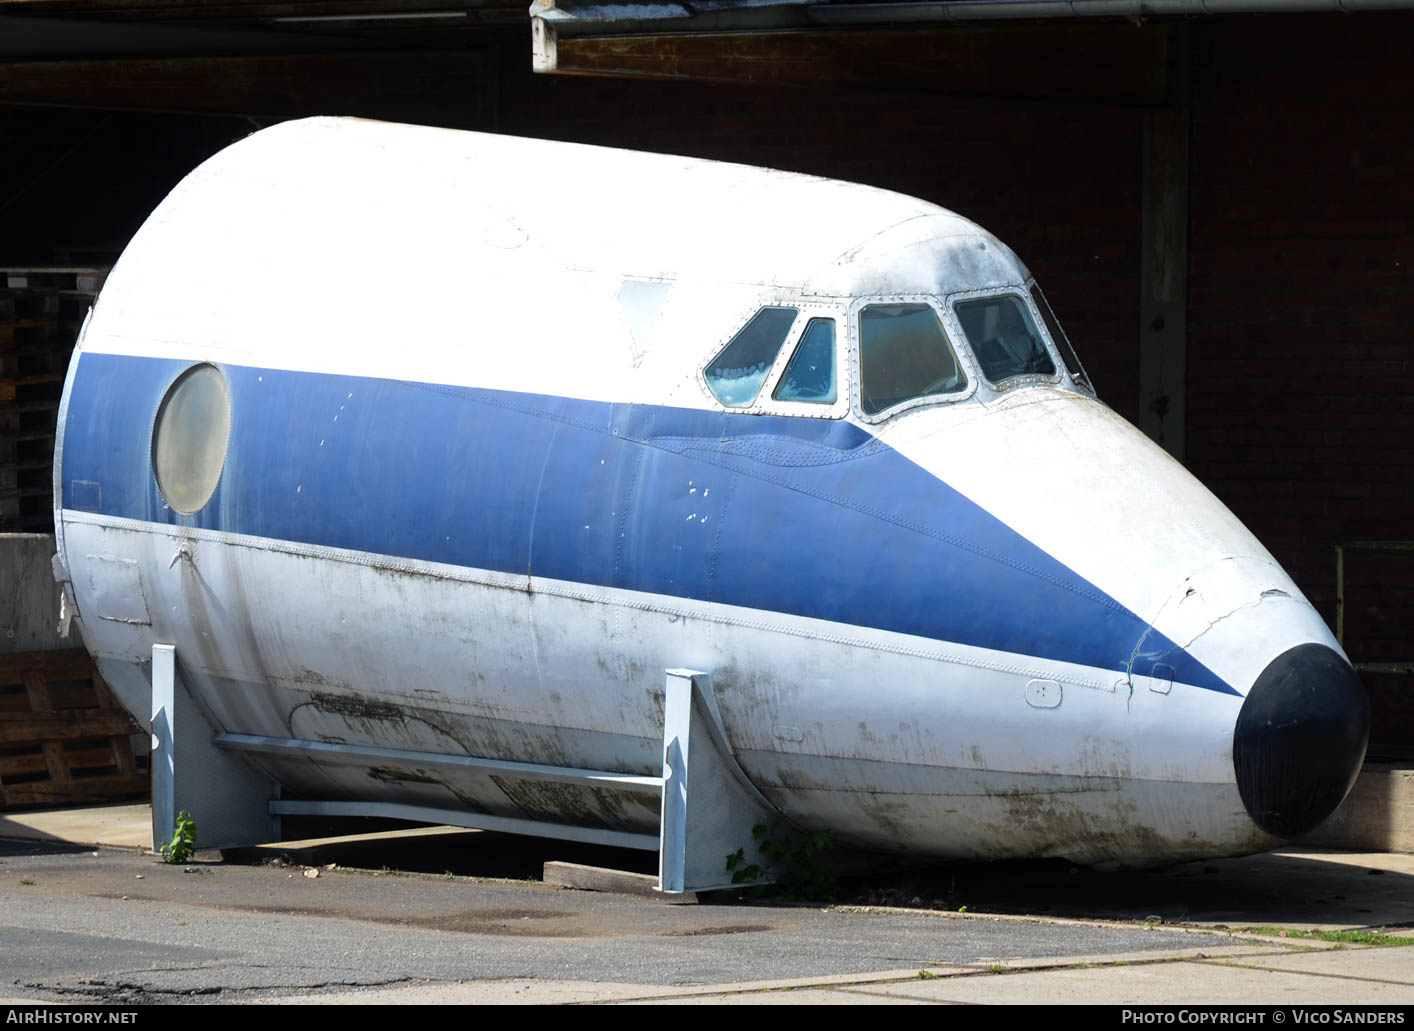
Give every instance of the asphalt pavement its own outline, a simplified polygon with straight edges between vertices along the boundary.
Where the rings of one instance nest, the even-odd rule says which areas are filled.
[[[678,1003],[1179,1003],[1388,1005],[1414,1003],[1414,855],[1291,851],[1141,872],[1083,870],[1058,863],[984,864],[883,874],[849,883],[842,903],[796,904],[717,896],[686,905],[626,894],[560,889],[537,880],[541,863],[554,860],[642,866],[643,856],[576,850],[559,843],[455,830],[370,835],[348,841],[288,843],[226,858],[213,851],[176,867],[140,851],[87,841],[143,838],[144,806],[124,815],[89,810],[0,821],[0,999],[0,1003]]]

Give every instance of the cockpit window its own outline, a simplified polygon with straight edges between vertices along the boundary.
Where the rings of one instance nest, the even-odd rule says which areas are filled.
[[[730,407],[747,407],[753,403],[784,342],[798,314],[797,308],[764,307],[732,338],[705,370],[705,376],[708,386],[721,403]]]
[[[962,392],[967,388],[967,380],[936,312],[927,304],[879,304],[866,306],[860,313],[860,388],[862,409],[865,414],[874,415],[914,398]]]
[[[774,400],[826,404],[833,404],[837,397],[835,374],[835,321],[829,318],[815,318],[810,320],[772,395]]]
[[[1079,361],[1068,339],[1038,285],[1033,283],[1030,288],[1030,293],[1036,307],[1040,312],[1047,329],[1062,358],[1064,363],[1074,382],[1093,392],[1094,388]]]
[[[1056,372],[1054,363],[1042,340],[1022,299],[1014,294],[960,301],[955,306],[957,317],[986,379],[995,385],[1016,377],[1031,375],[1053,377]]]

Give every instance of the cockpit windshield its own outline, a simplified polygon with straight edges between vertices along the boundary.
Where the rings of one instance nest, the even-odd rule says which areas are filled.
[[[929,304],[875,304],[864,307],[860,313],[860,393],[863,412],[868,415],[876,415],[912,399],[964,391],[968,382],[935,310]]]
[[[985,377],[993,386],[1020,376],[1053,377],[1057,370],[1023,300],[1012,293],[996,296],[958,301],[954,311]]]

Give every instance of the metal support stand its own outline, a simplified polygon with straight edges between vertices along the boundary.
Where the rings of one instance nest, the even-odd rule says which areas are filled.
[[[197,823],[197,844],[203,848],[218,848],[280,839],[279,819],[268,811],[269,803],[277,797],[275,786],[266,778],[215,745],[213,729],[189,693],[178,671],[174,645],[154,644],[152,654],[152,825],[154,851],[171,836],[177,814],[186,809]]]
[[[154,850],[171,835],[179,811],[186,810],[195,818],[200,847],[226,847],[278,840],[280,815],[305,814],[379,816],[484,828],[660,851],[658,891],[677,894],[732,887],[726,857],[743,849],[743,865],[764,865],[752,828],[770,823],[780,815],[753,786],[734,759],[712,699],[708,674],[687,670],[666,670],[663,778],[586,769],[219,732],[202,712],[182,680],[173,645],[157,644],[152,652],[152,797]],[[279,800],[277,786],[241,759],[242,753],[284,759],[297,756],[334,764],[407,763],[429,768],[655,794],[662,798],[659,836],[382,802]]]
[[[777,817],[776,812],[749,781],[733,757],[718,719],[711,708],[708,675],[690,670],[667,670],[664,731],[664,778],[661,816],[659,890],[673,894],[732,887],[725,859],[741,848],[746,864],[762,863],[752,829]]]

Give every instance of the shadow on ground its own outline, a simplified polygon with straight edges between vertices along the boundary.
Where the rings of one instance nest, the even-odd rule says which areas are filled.
[[[94,851],[93,847],[49,839],[35,840],[9,840],[0,838],[0,859],[38,856],[76,854]]]
[[[1146,870],[1098,870],[1055,860],[952,864],[902,870],[883,867],[841,878],[838,903],[1059,918],[1141,920],[1157,917],[1164,923],[1207,923],[1236,927],[1272,924],[1414,929],[1414,862],[1304,849]],[[558,861],[643,873],[656,873],[656,853],[476,831],[445,831],[417,836],[333,841],[286,853],[291,862],[507,880],[539,881],[545,862]],[[386,828],[365,822],[298,827],[301,833],[349,833]],[[279,854],[265,848],[227,854],[236,861],[267,861]],[[728,892],[708,896],[713,903],[758,900]]]
[[[917,870],[857,885],[856,900],[868,904],[923,906],[971,912],[1091,919],[1145,920],[1156,916],[1166,923],[1213,923],[1233,926],[1326,924],[1397,929],[1414,927],[1414,875],[1345,861],[1315,853],[1269,853],[1265,855],[1183,864],[1161,869],[1132,871],[1087,869],[1059,861],[999,862]]]
[[[283,850],[271,846],[228,850],[222,853],[231,862],[261,862],[284,853],[291,861],[319,865],[334,863],[344,867],[435,874],[450,872],[455,876],[510,880],[540,880],[545,862],[561,861],[641,873],[657,873],[657,853],[498,833],[444,828],[439,832],[408,836],[367,837],[385,832],[408,830],[406,822],[356,819],[331,819],[300,821],[286,819],[284,829],[287,840],[319,839],[317,844]],[[338,835],[362,835],[341,840],[329,840]]]

